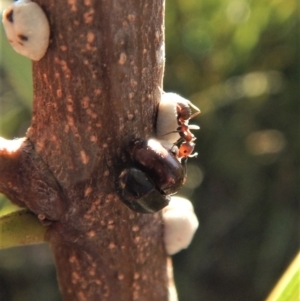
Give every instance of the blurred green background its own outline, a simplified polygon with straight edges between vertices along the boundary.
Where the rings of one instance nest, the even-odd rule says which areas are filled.
[[[166,0],[166,64],[164,90],[175,92],[193,101],[203,112],[191,122],[201,126],[201,130],[196,132],[198,158],[190,158],[188,164],[188,180],[180,195],[192,200],[201,223],[191,247],[174,256],[175,277],[180,301],[259,301],[264,300],[299,249],[299,203],[300,120],[299,116],[300,60],[299,0]],[[46,245],[0,251],[0,301],[60,301],[51,255]],[[30,62],[13,52],[3,36],[1,27],[0,88],[0,135],[9,138],[23,136],[30,122],[32,94]],[[15,209],[4,197],[0,195],[0,215]]]

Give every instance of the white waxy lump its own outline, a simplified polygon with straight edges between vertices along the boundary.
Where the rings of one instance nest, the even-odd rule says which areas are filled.
[[[29,0],[20,0],[15,2],[4,11],[2,20],[5,30],[8,39],[15,51],[35,61],[40,60],[46,53],[49,43],[50,30],[49,23],[45,14],[41,7],[36,3]]]
[[[171,197],[171,200],[168,206],[163,209],[162,214],[164,226],[164,241],[166,250],[169,255],[172,255],[188,247],[191,242],[196,231],[199,225],[199,222],[196,215],[195,215],[193,206],[191,202],[187,199],[179,197]]]

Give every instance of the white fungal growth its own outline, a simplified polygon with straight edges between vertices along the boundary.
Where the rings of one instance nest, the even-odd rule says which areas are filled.
[[[158,141],[163,147],[169,151],[171,151],[177,158],[178,151],[178,147],[172,143],[166,140],[158,140]]]
[[[194,211],[192,203],[187,199],[179,197],[171,197],[171,200],[168,206],[163,209],[162,213],[164,225],[164,241],[166,250],[169,255],[172,255],[188,247],[191,242],[195,232],[199,225],[199,223]]]
[[[156,132],[157,138],[161,140],[165,140],[171,143],[175,143],[180,137],[179,132],[174,132],[178,128],[177,113],[177,103],[180,98],[185,101],[189,101],[174,93],[167,93],[163,92],[161,98],[161,102],[159,103],[157,119],[156,128]]]
[[[49,23],[45,14],[41,7],[36,3],[29,0],[19,0],[8,7],[3,13],[3,18],[2,20],[7,37],[14,50],[19,53],[35,61],[40,60],[46,53],[49,43],[50,30]]]

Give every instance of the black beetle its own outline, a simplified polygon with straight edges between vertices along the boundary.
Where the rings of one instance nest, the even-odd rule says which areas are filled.
[[[170,195],[176,193],[182,186],[186,178],[185,158],[180,162],[172,151],[163,147],[160,142],[154,139],[145,140],[143,139],[136,139],[130,142],[128,150],[135,167],[127,168],[123,170],[119,177],[119,185],[121,189],[122,200],[128,207],[135,211],[142,213],[153,213],[158,211],[167,206],[170,200]]]
[[[185,161],[181,163],[171,151],[163,147],[160,142],[154,139],[145,140],[141,139],[136,139],[131,143],[130,150],[131,158],[146,174],[150,176],[158,190],[162,191],[164,194],[168,195],[176,193],[181,188],[185,181],[186,177]]]
[[[153,182],[145,173],[138,169],[134,168],[128,168],[123,170],[119,177],[119,182],[122,193],[122,198],[124,202],[128,207],[137,212],[144,213],[152,213],[156,212],[160,210],[169,204],[170,197],[163,195],[155,188],[155,184]]]

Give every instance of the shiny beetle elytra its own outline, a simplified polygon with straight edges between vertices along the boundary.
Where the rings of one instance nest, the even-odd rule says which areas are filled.
[[[168,195],[176,193],[182,186],[185,181],[186,177],[186,172],[185,168],[174,155],[171,151],[169,151],[160,144],[157,140],[153,139],[146,140],[140,139],[136,139],[131,143],[130,152],[132,161],[138,165],[153,181],[158,190],[162,191],[164,194]]]
[[[119,177],[119,182],[122,193],[122,199],[125,204],[131,209],[137,212],[144,213],[152,213],[156,212],[160,210],[169,204],[170,197],[163,195],[155,188],[155,184],[153,182],[145,173],[138,169],[134,168],[128,168],[123,170]]]
[[[162,146],[157,140],[153,139],[146,140],[142,139],[134,139],[129,146],[129,151],[134,167],[127,168],[122,171],[119,177],[119,183],[121,199],[129,208],[137,212],[144,213],[153,213],[160,210],[169,204],[170,199],[170,195],[176,193],[182,186],[185,181],[186,176],[185,159],[181,163],[173,153]]]

